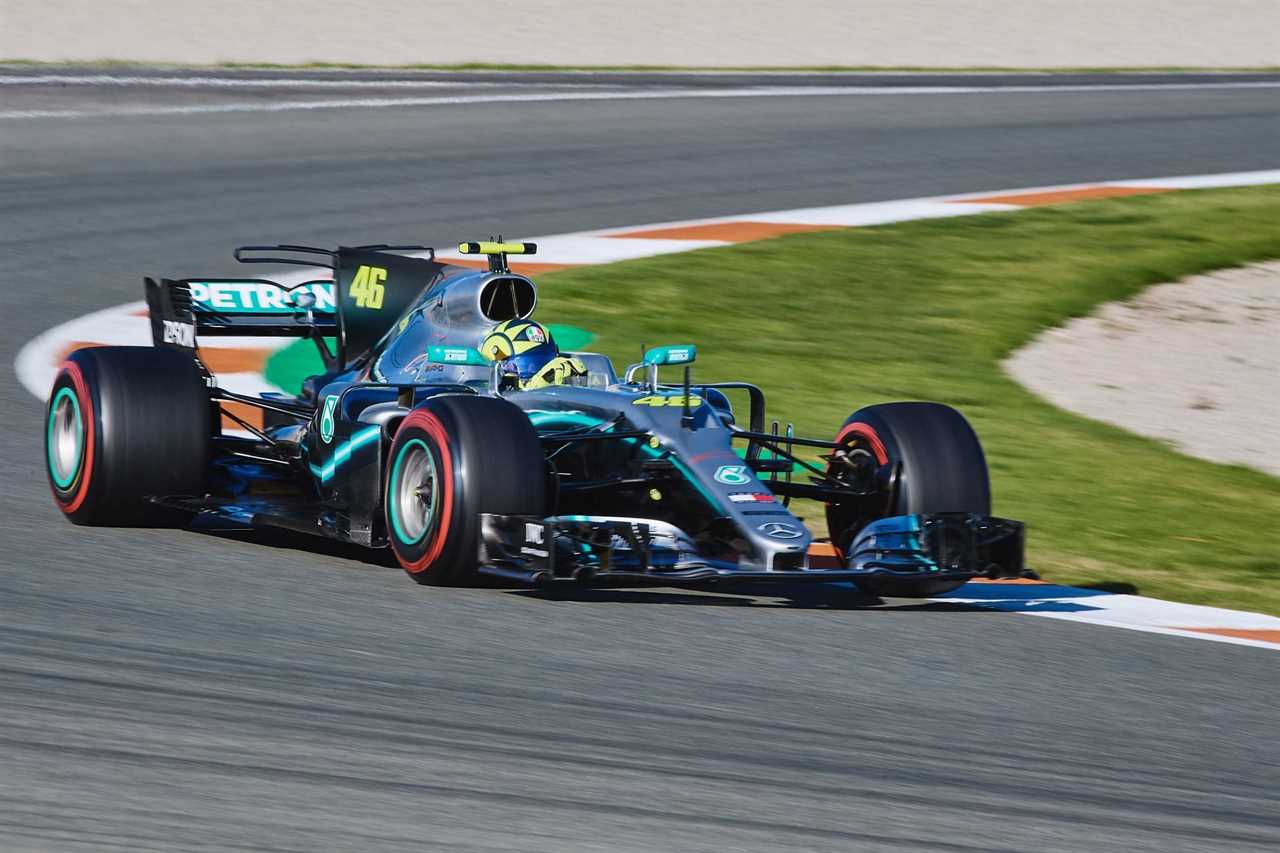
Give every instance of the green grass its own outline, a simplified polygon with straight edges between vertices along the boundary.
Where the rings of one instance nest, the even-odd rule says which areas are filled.
[[[622,364],[635,360],[640,344],[696,342],[699,346],[698,378],[744,379],[765,387],[773,416],[793,420],[801,434],[827,436],[859,405],[903,399],[933,399],[957,406],[968,416],[983,440],[991,467],[996,512],[1028,522],[1028,563],[1051,581],[1125,589],[1164,598],[1280,614],[1280,552],[1274,538],[1280,526],[1280,481],[1241,467],[1218,465],[1181,455],[1163,444],[1055,409],[1003,375],[999,362],[1042,329],[1157,283],[1216,268],[1280,257],[1280,186],[1180,193],[788,237],[731,247],[543,275],[540,316],[590,329],[599,335],[595,347]]]
[[[148,62],[112,59],[69,61],[49,61],[16,58],[0,60],[0,65],[49,66],[86,66],[263,69],[273,70],[288,69],[486,71],[513,72],[745,72],[836,73],[1083,73],[1091,74],[1259,72],[1280,72],[1280,66],[1177,66],[1087,67],[947,66],[943,67],[913,66],[751,66],[611,65],[563,65],[483,63],[380,65],[320,62],[294,64],[229,62],[206,65]]]

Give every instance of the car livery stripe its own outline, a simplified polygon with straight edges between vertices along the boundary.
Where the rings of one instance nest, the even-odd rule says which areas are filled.
[[[318,466],[313,463],[309,463],[310,472],[322,482],[326,482],[333,477],[339,467],[348,461],[353,453],[364,446],[378,440],[381,427],[373,425],[353,433],[352,437],[336,447],[332,455],[325,464]]]
[[[528,410],[527,413],[533,425],[541,427],[559,423],[581,426],[595,426],[605,422],[601,419],[578,412],[559,412],[536,410]],[[717,496],[705,488],[687,465],[673,454],[669,459],[716,513],[722,512],[723,508]],[[664,451],[650,447],[647,443],[642,443],[639,448],[648,455],[654,457],[661,456]],[[637,439],[630,438],[622,440],[627,443],[637,443]]]

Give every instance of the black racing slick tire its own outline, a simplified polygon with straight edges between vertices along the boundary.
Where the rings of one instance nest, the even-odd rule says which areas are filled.
[[[827,505],[827,523],[833,543],[843,554],[863,526],[881,517],[920,513],[965,512],[990,514],[991,504],[988,468],[979,439],[967,420],[956,409],[934,402],[901,402],[868,406],[852,414],[838,433],[835,441],[874,465],[884,489],[872,497]],[[860,589],[875,594],[907,597],[937,595],[962,585],[963,580],[904,580],[886,578],[859,582]]]
[[[418,583],[441,585],[476,584],[481,512],[544,517],[548,510],[547,465],[541,443],[525,412],[499,398],[464,395],[445,395],[432,398],[413,410],[398,427],[388,458],[384,501],[388,539],[399,564]]]
[[[74,524],[168,526],[182,518],[149,500],[154,496],[203,495],[212,434],[212,404],[201,372],[190,354],[174,349],[143,347],[100,347],[80,349],[70,354],[57,373],[48,403],[45,425],[46,471],[56,504]]]

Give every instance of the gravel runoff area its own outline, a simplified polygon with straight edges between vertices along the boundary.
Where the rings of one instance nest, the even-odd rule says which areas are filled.
[[[0,4],[0,58],[51,61],[122,60],[195,64],[328,62],[373,65],[480,62],[524,65],[776,66],[1069,67],[1114,66],[1252,67],[1280,65],[1280,4],[1273,0],[886,0],[650,0],[640,3],[624,0],[474,0],[464,6],[419,0],[166,0],[116,0],[110,4],[70,0],[3,0]]]
[[[1132,300],[1107,304],[1095,314],[1047,331],[1006,360],[1005,370],[1024,386],[1064,409],[1169,442],[1182,452],[1216,462],[1243,464],[1280,477],[1280,261],[1220,271],[1150,288]]]

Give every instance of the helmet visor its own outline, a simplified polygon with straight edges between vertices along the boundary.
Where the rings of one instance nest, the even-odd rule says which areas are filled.
[[[518,354],[512,355],[503,362],[505,371],[517,373],[522,381],[527,381],[542,367],[558,355],[558,350],[553,342],[549,341]]]

